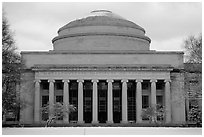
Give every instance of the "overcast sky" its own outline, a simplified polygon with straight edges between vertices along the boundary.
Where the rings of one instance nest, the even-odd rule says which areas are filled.
[[[146,34],[151,40],[150,49],[154,50],[158,50],[179,51],[183,50],[182,43],[189,35],[197,35],[202,32],[202,4],[190,2],[190,3],[138,3],[135,2],[131,3],[99,3],[101,2],[93,3],[88,2],[84,3],[10,3],[3,3],[3,8],[9,21],[12,30],[14,31],[15,35],[16,44],[20,51],[28,51],[51,50],[53,49],[51,40],[56,36],[58,29],[73,20],[89,15],[90,12],[97,9],[104,9],[112,11],[112,12],[121,16],[126,19],[130,20],[144,28],[146,30]]]

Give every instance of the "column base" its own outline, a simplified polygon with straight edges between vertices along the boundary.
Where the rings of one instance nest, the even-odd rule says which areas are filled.
[[[107,124],[113,124],[113,121],[106,121]]]
[[[98,124],[100,122],[96,121],[92,121],[92,124]]]
[[[126,121],[122,121],[119,123],[124,124],[128,124],[130,122]]]
[[[76,123],[80,124],[84,124],[86,122],[82,121],[79,121]]]

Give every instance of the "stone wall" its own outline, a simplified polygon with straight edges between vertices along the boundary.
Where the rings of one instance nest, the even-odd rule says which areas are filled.
[[[184,73],[180,72],[172,72],[171,75],[171,93],[172,109],[172,122],[175,123],[184,123],[185,121],[185,99],[186,95],[184,89]]]

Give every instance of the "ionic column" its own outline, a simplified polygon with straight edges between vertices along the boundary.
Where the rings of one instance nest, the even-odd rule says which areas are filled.
[[[96,79],[92,80],[93,84],[93,92],[92,96],[93,94],[92,100],[93,98],[93,103],[92,107],[93,105],[92,110],[93,108],[92,113],[92,118],[93,116],[92,123],[94,124],[98,123],[98,93],[97,84],[98,80],[94,80]]]
[[[136,81],[137,85],[136,83],[136,121],[137,123],[141,123],[142,121],[142,116],[141,118],[142,110],[142,84],[143,80],[139,79],[137,80]]]
[[[36,123],[40,122],[40,82],[42,81],[38,80],[35,80],[35,97],[34,95],[35,99],[34,105],[35,103],[34,108],[34,122]]]
[[[164,81],[165,83],[165,121],[166,123],[170,123],[171,121],[171,100],[170,85],[170,80],[166,80]]]
[[[63,80],[64,85],[63,90],[63,106],[66,107],[66,112],[65,110],[63,120],[65,123],[69,123],[69,83],[68,85],[69,81],[70,80],[65,79],[67,80]]]
[[[78,80],[77,79],[78,85],[78,123],[84,123],[83,118],[83,84],[84,80],[80,80],[82,79]]]
[[[112,92],[112,84],[113,80],[109,80],[111,79],[107,80],[108,84],[108,119],[107,123],[113,123],[113,104],[112,97],[113,99]]]
[[[153,79],[151,81],[150,79],[151,85],[151,107],[155,108],[156,110],[156,84],[157,80]],[[152,121],[157,121],[155,120],[157,119],[155,115],[153,118],[152,116]]]
[[[128,80],[124,79],[125,80],[121,80],[122,84],[122,123],[128,123],[127,112],[127,108],[128,110],[127,105],[127,84]]]
[[[53,117],[54,115],[54,107],[53,109],[54,105],[54,84],[55,80],[51,79],[49,81],[48,79],[49,85],[49,118]]]
[[[149,81],[151,82],[151,106],[154,107],[156,106],[156,84],[157,80],[153,79]]]

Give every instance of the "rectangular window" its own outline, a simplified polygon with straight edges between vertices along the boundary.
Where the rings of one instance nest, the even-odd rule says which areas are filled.
[[[148,90],[149,88],[149,83],[145,82],[143,82],[142,85],[142,90]]]
[[[43,107],[47,105],[49,102],[49,96],[42,96],[42,102],[41,106]]]
[[[163,106],[163,96],[156,96],[157,104]]]
[[[49,83],[47,82],[42,82],[42,89],[45,90],[49,90]]]
[[[47,106],[47,105],[49,102],[49,96],[42,96],[42,100],[41,105],[43,107]],[[48,109],[43,109],[42,112],[42,120],[45,121],[47,120],[49,116]]]
[[[63,83],[61,82],[57,82],[56,85],[56,90],[63,90]]]
[[[148,108],[149,106],[149,96],[142,96],[142,108]]]

